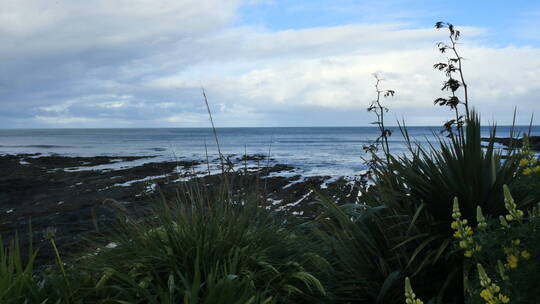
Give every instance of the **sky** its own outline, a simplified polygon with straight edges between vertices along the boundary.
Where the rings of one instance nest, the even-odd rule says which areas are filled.
[[[526,124],[534,113],[540,113],[540,2],[535,0],[521,1],[331,0],[1,0],[0,19],[0,128],[66,128],[209,127],[209,120],[201,89],[206,91],[216,127],[343,126],[366,126],[375,119],[366,109],[375,96],[373,72],[385,79],[381,87],[395,90],[397,95],[384,101],[390,109],[388,125],[402,119],[409,125],[439,125],[453,116],[447,108],[432,105],[434,99],[449,95],[439,90],[445,78],[442,73],[433,69],[433,64],[446,59],[437,50],[436,43],[447,39],[447,32],[434,29],[436,21],[452,22],[463,34],[458,48],[464,60],[463,72],[469,86],[470,104],[481,113],[484,123],[510,124],[516,107],[518,123]]]

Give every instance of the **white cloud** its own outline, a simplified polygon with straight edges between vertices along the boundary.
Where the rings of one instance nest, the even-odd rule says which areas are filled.
[[[207,116],[199,113],[183,113],[181,114],[177,114],[165,117],[164,120],[169,123],[192,124],[196,124],[205,119],[207,119]]]
[[[371,119],[363,109],[374,96],[372,73],[381,71],[386,80],[383,86],[397,90],[397,96],[388,102],[396,117],[405,116],[410,124],[438,124],[447,112],[433,106],[432,101],[443,94],[439,89],[445,77],[431,67],[440,57],[434,43],[445,38],[445,33],[431,29],[411,29],[405,24],[355,24],[273,32],[260,28],[233,25],[237,19],[236,11],[241,4],[269,4],[273,1],[171,0],[120,0],[76,1],[6,0],[5,9],[0,12],[0,62],[4,63],[0,75],[0,115],[5,123],[1,127],[20,126],[35,122],[40,125],[131,126],[208,126],[208,119],[201,97],[201,85],[207,89],[217,123],[224,126],[245,125],[340,125],[367,124]],[[464,41],[462,55],[466,58],[464,70],[470,87],[472,104],[479,107],[489,117],[499,117],[500,121],[508,121],[512,107],[517,106],[527,113],[540,110],[534,99],[540,91],[540,49],[531,47],[511,47],[496,48],[481,44],[487,29],[463,27]]]
[[[257,46],[246,52],[266,58],[268,53],[277,55],[242,73],[230,76],[224,71],[219,75],[204,78],[200,81],[222,98],[244,104],[257,105],[260,112],[289,107],[320,107],[322,111],[348,109],[361,112],[374,96],[372,72],[381,72],[387,80],[384,85],[397,91],[397,97],[387,102],[398,116],[406,116],[411,123],[439,124],[442,110],[434,107],[432,101],[437,97],[448,94],[440,91],[444,76],[432,68],[433,64],[445,58],[436,51],[435,42],[445,36],[431,29],[427,30],[403,31],[391,26],[374,27],[350,26],[357,31],[356,35],[342,35],[340,39],[335,37],[319,46],[314,46],[315,37],[340,32],[344,27],[303,30],[292,35],[291,41],[304,41],[306,45],[281,43],[289,31],[272,34],[265,33],[265,45],[276,50],[256,52],[262,48]],[[464,68],[466,78],[470,88],[471,104],[478,108],[488,117],[500,117],[501,123],[508,123],[512,109],[516,106],[528,113],[538,108],[533,101],[539,88],[540,70],[540,49],[528,47],[489,48],[469,39],[461,47],[462,55],[466,58]],[[189,80],[189,74],[156,78],[152,84],[160,84],[163,88],[186,87],[197,87],[197,83]],[[463,28],[466,37],[486,34],[485,29]],[[381,40],[390,45],[382,46],[377,43],[378,39],[385,36],[394,38]],[[286,45],[289,51],[280,56],[280,45]],[[370,119],[364,115],[356,123],[365,124]],[[339,119],[329,119],[331,124],[339,124]],[[340,49],[337,55],[332,55],[334,49]],[[360,37],[357,42],[351,37]]]
[[[44,116],[38,115],[33,118],[38,122],[49,124],[61,125],[66,124],[70,124],[91,123],[97,122],[100,120],[93,118],[83,117],[61,116]]]

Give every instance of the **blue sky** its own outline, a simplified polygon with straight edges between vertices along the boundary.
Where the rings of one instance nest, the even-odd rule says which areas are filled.
[[[412,125],[438,125],[451,115],[445,109],[434,107],[431,101],[443,94],[439,89],[444,77],[431,68],[434,63],[445,58],[436,52],[435,42],[445,39],[445,32],[433,30],[433,24],[438,20],[453,22],[463,33],[462,55],[466,58],[464,70],[471,89],[471,103],[483,113],[484,120],[510,123],[512,108],[517,107],[520,113],[519,122],[526,122],[530,114],[539,110],[540,80],[540,3],[536,1],[443,1],[261,0],[97,0],[88,2],[73,0],[5,0],[0,20],[0,128],[43,127],[199,127],[209,126],[201,96],[201,85],[207,90],[217,125],[222,126],[341,126],[368,125],[372,119],[364,109],[374,96],[372,73],[377,72],[386,79],[384,85],[397,91],[396,98],[389,100],[392,118],[404,118]]]
[[[291,29],[300,29],[358,23],[376,24],[391,23],[397,22],[406,24],[411,28],[423,28],[432,26],[435,20],[442,20],[451,22],[458,25],[463,25],[488,28],[492,33],[488,41],[500,45],[512,44],[519,45],[538,45],[540,38],[533,40],[538,33],[538,20],[540,16],[540,2],[534,0],[502,1],[465,1],[461,0],[451,1],[424,1],[402,0],[371,1],[335,0],[314,0],[308,1],[292,0],[262,2],[258,5],[244,6],[239,9],[239,25],[247,24],[259,26],[271,31],[277,31]]]

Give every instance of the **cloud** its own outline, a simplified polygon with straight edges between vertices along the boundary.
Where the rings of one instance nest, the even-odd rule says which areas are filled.
[[[171,0],[151,1],[141,0],[57,1],[52,3],[36,0],[7,0],[6,10],[0,11],[0,119],[0,127],[73,127],[92,126],[105,127],[208,126],[208,118],[201,94],[201,85],[207,90],[216,123],[220,126],[342,125],[367,125],[372,119],[364,109],[374,95],[372,72],[379,72],[386,80],[383,86],[397,90],[396,97],[388,101],[393,117],[405,116],[409,124],[437,124],[450,115],[442,108],[434,107],[432,101],[439,96],[444,75],[432,69],[432,65],[443,58],[436,51],[435,42],[445,38],[445,33],[429,28],[412,28],[407,24],[354,24],[276,31],[238,24],[237,10],[243,5],[269,5],[272,1]],[[540,109],[534,100],[540,91],[540,49],[532,47],[492,47],[483,43],[488,31],[482,28],[462,27],[465,39],[461,52],[466,59],[464,70],[470,87],[471,103],[479,108],[487,118],[496,117],[503,123],[509,121],[511,111],[515,105],[527,113]]]
[[[344,124],[348,125],[361,124],[365,125],[371,121],[364,109],[374,97],[374,80],[371,74],[378,71],[386,79],[383,86],[397,90],[397,96],[387,101],[394,116],[407,118],[408,122],[414,124],[438,124],[449,115],[444,108],[434,107],[433,100],[437,97],[449,94],[439,91],[445,76],[432,68],[434,62],[444,59],[436,51],[434,45],[426,47],[364,54],[347,54],[310,59],[286,58],[267,67],[253,69],[239,75],[208,78],[203,81],[217,100],[224,100],[237,107],[241,105],[254,107],[259,113],[269,113],[281,109],[288,109],[292,112],[305,113],[307,109],[320,111],[329,114],[325,121],[333,125]],[[540,69],[539,49],[527,47],[509,47],[496,49],[475,45],[463,47],[462,52],[465,57],[464,70],[468,84],[471,104],[482,112],[487,119],[498,118],[500,123],[510,123],[512,110],[516,107],[526,113],[537,110],[536,96],[540,89]],[[159,82],[165,89],[178,88],[196,88],[199,83],[191,82],[185,77],[180,76],[157,80],[153,84],[159,86]],[[299,114],[303,120],[294,122],[306,125],[312,125],[322,122]],[[357,116],[344,121],[337,113],[344,110],[355,112]],[[526,122],[526,115],[521,116],[520,122]]]

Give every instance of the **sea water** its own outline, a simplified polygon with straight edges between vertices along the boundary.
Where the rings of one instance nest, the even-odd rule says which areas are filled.
[[[147,128],[143,129],[0,129],[0,154],[40,153],[46,155],[58,154],[65,156],[155,156],[151,161],[190,160],[206,160],[206,153],[212,163],[218,156],[218,147],[212,128]],[[216,130],[221,154],[241,157],[245,154],[262,154],[271,158],[273,163],[286,164],[298,168],[297,173],[306,176],[320,175],[325,176],[354,176],[366,168],[364,161],[369,155],[364,152],[363,146],[373,143],[380,133],[376,127],[280,127],[276,128],[220,128]],[[426,146],[429,142],[436,143],[440,135],[441,127],[408,127],[409,134],[414,142]],[[388,139],[392,154],[402,154],[407,152],[406,142],[398,128],[391,128],[394,134]],[[510,127],[498,126],[497,136],[504,137],[509,135]],[[532,135],[540,134],[540,126],[532,127]],[[489,136],[489,128],[482,128],[482,136]],[[524,126],[517,128],[522,131],[529,129]]]

